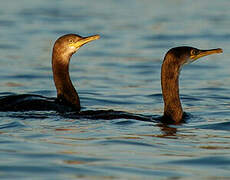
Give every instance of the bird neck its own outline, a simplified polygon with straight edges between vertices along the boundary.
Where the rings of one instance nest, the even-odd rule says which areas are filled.
[[[80,111],[80,100],[76,90],[75,89],[70,78],[69,73],[69,63],[71,56],[72,55],[67,54],[63,54],[58,51],[57,52],[54,48],[52,56],[52,66],[54,82],[56,87],[57,93],[57,97],[58,101],[63,103],[69,105],[74,108],[74,110]]]
[[[180,69],[180,65],[178,65],[178,60],[176,63],[174,59],[174,58],[170,56],[166,56],[162,65],[161,74],[161,83],[163,96],[164,102],[164,114],[163,118],[167,121],[172,121],[178,123],[182,120],[183,116],[183,111],[180,100],[179,93],[179,79]]]

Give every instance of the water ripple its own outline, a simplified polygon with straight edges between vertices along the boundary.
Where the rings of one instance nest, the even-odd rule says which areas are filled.
[[[203,129],[207,129],[218,130],[230,131],[230,121],[228,122],[224,122],[211,124],[203,125],[195,126],[195,127]]]
[[[139,142],[130,141],[120,140],[108,140],[104,141],[96,142],[103,145],[123,145],[121,144],[126,145],[140,146],[151,147],[158,147],[155,145],[150,144]]]
[[[196,158],[183,160],[175,161],[168,162],[171,164],[181,164],[189,166],[195,166],[193,165],[198,166],[196,165],[201,166],[217,166],[224,167],[230,165],[230,159],[227,157],[222,156],[218,156],[214,157],[210,156],[208,157]]]
[[[183,35],[179,34],[173,35],[164,34],[160,34],[160,35],[147,36],[143,38],[146,40],[161,40],[166,41],[164,40],[168,41],[171,40],[169,41],[176,40],[185,40],[200,39],[198,40],[203,39],[209,39],[222,40],[226,40],[230,39],[230,34],[189,34]]]
[[[7,129],[11,128],[14,129],[21,128],[25,127],[25,125],[17,121],[12,122],[8,123],[0,124],[0,129]]]

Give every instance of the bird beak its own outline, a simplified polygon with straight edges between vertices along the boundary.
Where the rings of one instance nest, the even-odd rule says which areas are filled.
[[[195,55],[192,55],[191,58],[192,60],[196,60],[202,57],[213,54],[221,53],[224,51],[220,48],[216,48],[218,49],[203,50],[200,50],[199,54]]]
[[[75,46],[73,47],[79,48],[83,45],[89,42],[99,39],[101,37],[98,35],[94,35],[86,37],[82,37],[82,39],[81,39],[75,43],[71,43],[70,46]]]

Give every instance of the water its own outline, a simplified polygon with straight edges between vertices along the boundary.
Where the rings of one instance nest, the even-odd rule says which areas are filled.
[[[81,48],[77,54],[72,57],[70,70],[72,79],[81,99],[82,105],[85,110],[106,110],[111,109],[146,115],[161,116],[163,111],[160,83],[160,69],[162,60],[167,50],[172,47],[186,45],[204,49],[222,47],[225,54],[209,56],[185,67],[181,73],[180,84],[180,91],[184,110],[191,116],[187,123],[179,125],[164,126],[156,122],[145,122],[134,120],[119,119],[113,120],[96,120],[67,118],[55,112],[0,112],[0,179],[7,179],[230,179],[230,94],[229,58],[230,54],[230,14],[229,9],[230,1],[226,0],[219,1],[159,0],[129,0],[125,1],[105,0],[95,1],[91,0],[77,1],[72,0],[60,1],[31,1],[27,0],[17,1],[1,1],[0,14],[0,87],[1,96],[13,93],[25,94],[32,93],[55,98],[56,94],[52,78],[51,65],[50,61],[52,45],[59,36],[69,33],[77,33],[84,36],[95,34],[101,34],[101,39],[88,44]]]

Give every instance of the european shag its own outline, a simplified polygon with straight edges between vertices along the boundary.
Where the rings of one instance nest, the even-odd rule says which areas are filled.
[[[57,98],[49,98],[38,95],[23,94],[21,95],[12,95],[8,96],[0,97],[0,111],[24,111],[37,110],[41,111],[46,110],[53,110],[61,112],[69,111],[73,111],[77,112],[81,109],[79,96],[72,83],[70,78],[69,71],[69,64],[71,56],[83,45],[87,43],[100,38],[100,35],[95,35],[86,37],[82,37],[78,35],[74,34],[67,34],[57,39],[53,47],[52,58],[52,64],[53,76],[57,92]]]
[[[223,53],[222,49],[218,48],[219,49],[201,50],[196,48],[184,46],[180,47],[176,47],[169,50],[166,54],[162,65],[161,72],[161,81],[162,91],[164,103],[164,114],[161,121],[177,123],[182,122],[184,114],[181,103],[179,95],[179,77],[180,71],[184,64],[190,63],[202,57],[213,54],[218,53]]]

